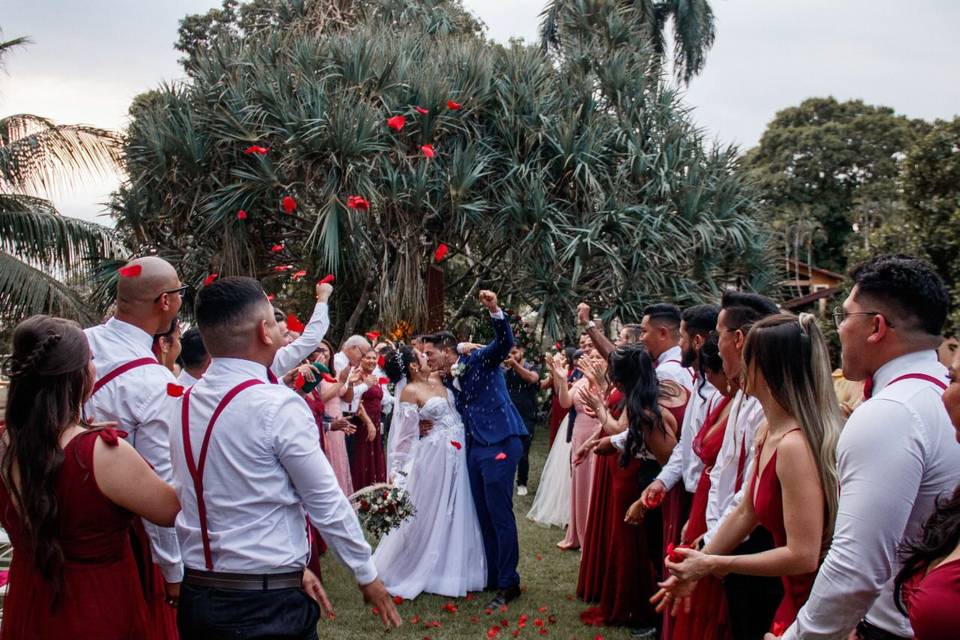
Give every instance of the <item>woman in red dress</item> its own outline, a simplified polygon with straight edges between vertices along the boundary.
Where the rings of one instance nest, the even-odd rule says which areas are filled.
[[[583,612],[580,618],[587,624],[622,625],[645,631],[656,627],[659,618],[648,600],[655,590],[657,575],[655,560],[659,556],[660,528],[635,527],[625,522],[624,515],[631,504],[637,500],[644,487],[652,481],[676,444],[677,425],[671,412],[660,405],[662,389],[658,382],[653,363],[647,351],[641,345],[626,345],[615,350],[609,358],[609,378],[623,397],[619,418],[613,418],[598,396],[585,399],[605,429],[615,422],[626,435],[623,453],[616,457],[616,466],[612,474],[608,502],[610,507],[604,527],[608,551],[603,558],[602,571],[604,578],[598,605]],[[596,445],[597,453],[611,453],[615,450],[607,437]]]
[[[172,526],[180,507],[174,490],[163,482],[118,431],[107,428],[88,429],[80,420],[81,405],[91,392],[95,376],[86,336],[74,322],[36,315],[20,324],[14,331],[5,427],[0,440],[2,455],[0,493],[0,522],[11,538],[13,552],[1,632],[4,640],[77,638],[138,639],[148,635],[148,610],[130,541],[131,522],[139,515],[161,526]]]
[[[717,392],[710,403],[706,420],[692,443],[693,451],[704,464],[692,501],[690,515],[681,533],[681,545],[696,548],[707,529],[706,512],[710,486],[710,473],[719,453],[727,426],[731,396]],[[727,622],[727,601],[721,581],[713,576],[705,576],[699,582],[691,597],[690,613],[679,612],[676,617],[670,619],[671,635],[664,640],[727,640],[732,637]],[[717,389],[726,391],[728,387],[715,339],[704,344],[699,355],[700,373]]]
[[[354,437],[353,457],[351,461],[351,469],[353,488],[357,491],[371,485],[386,481],[385,457],[381,431],[382,417],[383,384],[375,374],[379,354],[371,348],[363,357],[360,363],[359,372],[367,388],[362,394],[357,415],[360,421],[357,425],[357,432]]]
[[[759,431],[753,470],[746,486],[746,496],[701,551],[679,548],[675,562],[668,557],[664,562],[675,579],[665,582],[669,595],[688,597],[694,582],[707,575],[723,576],[732,573],[782,577],[784,596],[774,616],[771,631],[777,634],[788,628],[807,599],[834,524],[838,498],[835,450],[843,419],[833,389],[826,342],[810,314],[771,316],[755,324],[748,335],[742,352],[745,365],[745,392],[759,399],[767,422]],[[759,524],[771,533],[776,547],[766,552],[736,556],[727,555]]]

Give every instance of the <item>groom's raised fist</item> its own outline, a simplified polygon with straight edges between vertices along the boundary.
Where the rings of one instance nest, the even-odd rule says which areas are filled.
[[[484,305],[491,313],[495,313],[499,309],[498,304],[497,294],[488,290],[481,290],[479,293],[479,299],[482,305]]]

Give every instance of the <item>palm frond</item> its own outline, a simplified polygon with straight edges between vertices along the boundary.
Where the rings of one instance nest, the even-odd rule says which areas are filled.
[[[0,250],[0,317],[14,322],[27,316],[42,313],[46,313],[76,320],[86,326],[98,320],[88,304],[83,293],[19,259],[3,250]]]

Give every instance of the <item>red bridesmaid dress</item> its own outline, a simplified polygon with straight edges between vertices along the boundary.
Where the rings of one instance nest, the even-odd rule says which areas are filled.
[[[379,384],[367,389],[361,397],[361,404],[364,410],[376,428],[376,436],[373,441],[368,441],[366,435],[366,428],[358,415],[357,422],[357,431],[353,436],[354,448],[351,463],[351,471],[353,487],[355,492],[374,484],[386,482],[386,466],[381,431],[383,388]]]
[[[727,622],[728,608],[721,580],[712,576],[706,576],[699,581],[691,599],[691,612],[685,615],[682,611],[672,620],[672,640],[729,640],[731,633]],[[727,416],[721,417],[732,398],[724,396],[719,403],[709,414],[692,445],[694,453],[700,458],[704,465],[691,505],[691,509],[682,543],[689,545],[706,532],[706,511],[710,488],[710,472],[720,451],[727,425]]]
[[[780,482],[776,472],[777,451],[775,451],[762,471],[759,468],[759,457],[763,447],[757,447],[756,471],[749,486],[749,495],[753,497],[754,510],[761,525],[771,533],[775,547],[785,546],[787,542],[783,513],[782,492]],[[817,572],[816,571],[805,574],[782,577],[784,596],[774,616],[771,629],[781,633],[793,623],[800,609],[809,597]],[[800,429],[793,429],[789,433]]]
[[[96,484],[93,466],[94,446],[98,437],[111,446],[117,446],[124,433],[111,429],[89,431],[76,436],[64,447],[64,459],[56,483],[59,508],[60,541],[64,555],[63,582],[57,608],[53,607],[53,586],[41,576],[34,563],[30,540],[5,485],[0,482],[0,521],[10,537],[13,547],[8,590],[4,604],[2,636],[5,640],[24,640],[74,638],[95,638],[103,640],[132,640],[147,637],[150,630],[146,602],[131,544],[130,529],[136,516],[106,498]]]
[[[923,571],[917,573],[904,584],[902,598],[907,607],[910,621],[916,640],[952,640],[957,637],[960,626],[960,560],[952,560],[939,565],[924,575]]]

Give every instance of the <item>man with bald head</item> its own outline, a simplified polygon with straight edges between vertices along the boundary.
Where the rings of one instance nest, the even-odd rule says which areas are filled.
[[[284,385],[270,384],[269,369],[285,340],[260,283],[251,278],[225,277],[202,289],[197,296],[196,319],[212,362],[203,378],[183,394],[170,437],[174,485],[183,508],[175,522],[186,568],[178,621],[182,640],[218,638],[224,629],[243,629],[244,637],[315,638],[320,604],[329,605],[306,566],[310,549],[304,518],[305,513],[341,561],[351,570],[366,600],[372,604],[388,628],[401,624],[392,599],[379,578],[354,510],[340,488],[330,464],[321,449],[313,416],[303,398]],[[302,586],[317,604],[303,596]]]
[[[151,256],[133,260],[120,270],[115,315],[102,324],[86,330],[96,370],[96,381],[92,395],[83,409],[88,420],[117,422],[120,429],[127,432],[127,439],[166,482],[172,481],[169,451],[169,429],[176,403],[174,397],[176,380],[171,372],[157,362],[151,350],[154,336],[169,331],[179,312],[186,285],[182,284],[174,267],[161,258]],[[172,627],[175,610],[171,607],[176,601],[183,572],[179,548],[174,529],[160,527],[143,519],[154,562],[162,573],[166,586],[166,603],[160,593],[148,606],[154,628]]]

